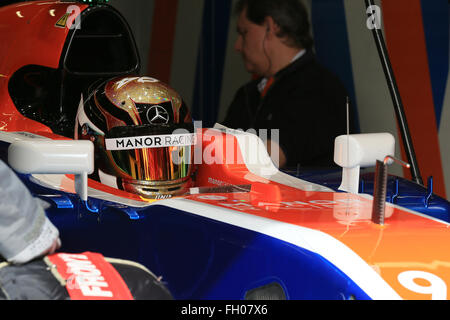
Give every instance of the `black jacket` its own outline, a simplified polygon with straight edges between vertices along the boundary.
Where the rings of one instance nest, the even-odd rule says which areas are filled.
[[[282,70],[275,75],[275,82],[262,100],[257,86],[261,79],[253,80],[239,89],[229,108],[225,119],[222,124],[230,128],[246,130],[250,128],[259,129],[279,129],[279,143],[287,158],[287,167],[296,167],[299,163],[300,167],[326,167],[335,165],[333,160],[334,148],[334,141],[337,136],[346,133],[346,90],[337,77],[319,64],[311,51],[307,51],[304,55]],[[350,124],[354,124],[352,113],[350,111]]]

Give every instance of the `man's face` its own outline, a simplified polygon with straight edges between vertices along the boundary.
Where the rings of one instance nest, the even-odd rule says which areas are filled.
[[[259,75],[264,75],[267,71],[270,65],[266,50],[264,48],[266,40],[266,29],[264,25],[258,25],[253,23],[246,18],[246,8],[241,13],[238,19],[237,26],[238,37],[235,44],[235,50],[241,54],[247,71]]]

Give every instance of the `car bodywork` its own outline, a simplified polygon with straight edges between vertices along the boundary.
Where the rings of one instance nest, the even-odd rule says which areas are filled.
[[[110,257],[128,259],[141,263],[160,276],[176,299],[446,299],[450,281],[449,202],[432,193],[432,179],[427,188],[402,178],[390,176],[388,181],[385,225],[372,223],[373,173],[361,172],[359,194],[339,191],[342,170],[280,171],[273,166],[260,139],[253,134],[219,128],[199,129],[196,150],[202,160],[198,163],[195,179],[196,189],[184,196],[150,201],[129,193],[112,188],[90,179],[86,182],[88,201],[84,201],[74,183],[78,175],[63,163],[61,172],[17,171],[18,175],[36,198],[42,199],[49,219],[59,228],[64,252],[96,251]],[[0,61],[0,153],[2,160],[14,167],[9,160],[11,147],[22,141],[74,142],[70,137],[81,91],[94,79],[139,72],[139,59],[131,32],[122,16],[111,7],[104,5],[92,6],[54,1],[35,1],[0,7],[0,38],[2,57]],[[112,56],[95,56],[95,47],[102,47],[107,54],[119,47],[121,51]],[[49,155],[66,156],[50,150]],[[211,161],[204,161],[204,154],[210,155]],[[41,149],[35,154],[46,155]],[[78,29],[77,22],[81,22],[83,27]]]

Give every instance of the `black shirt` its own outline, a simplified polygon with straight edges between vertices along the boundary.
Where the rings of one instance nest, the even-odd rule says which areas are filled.
[[[304,55],[276,74],[274,83],[263,99],[258,90],[258,84],[262,79],[252,80],[238,90],[229,108],[225,119],[222,124],[230,128],[246,130],[250,128],[257,129],[279,129],[279,143],[287,159],[287,167],[296,167],[298,164],[303,167],[326,167],[335,165],[333,159],[335,137],[346,133],[346,104],[347,94],[344,87],[336,76],[319,64],[311,51],[307,51]],[[352,112],[350,112],[350,124],[354,124]]]

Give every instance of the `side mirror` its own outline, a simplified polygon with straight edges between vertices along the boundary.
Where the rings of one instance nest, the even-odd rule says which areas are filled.
[[[345,191],[353,193],[358,193],[359,187],[359,182],[360,168],[363,167],[375,166],[377,160],[382,161],[388,156],[394,155],[395,151],[395,139],[391,133],[373,133],[369,134],[361,134],[343,135],[339,136],[335,139],[334,162],[342,167],[342,181],[339,190]]]
[[[87,176],[94,171],[94,147],[92,141],[82,140],[45,140],[32,139],[28,140],[21,140],[12,142],[8,149],[8,162],[13,169],[21,173],[28,174],[75,174],[75,189],[77,193],[83,201],[87,201],[88,180]]]

